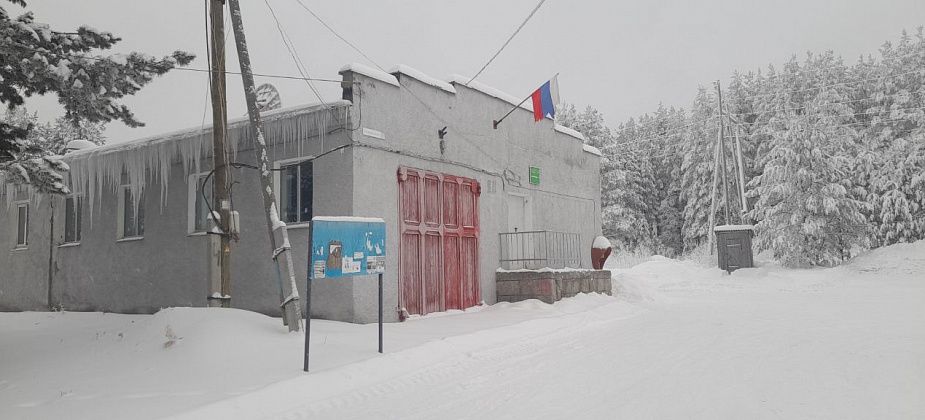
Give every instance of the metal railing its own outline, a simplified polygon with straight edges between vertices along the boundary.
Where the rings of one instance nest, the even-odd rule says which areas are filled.
[[[547,231],[526,231],[520,232],[500,233],[500,263],[502,269],[523,269],[556,268],[581,268],[580,234],[574,233]]]

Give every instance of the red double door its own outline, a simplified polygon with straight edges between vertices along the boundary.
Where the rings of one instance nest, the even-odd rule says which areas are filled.
[[[451,309],[462,309],[477,305],[480,301],[478,246],[479,231],[478,204],[480,189],[478,182],[472,179],[403,167],[398,171],[401,242],[400,247],[400,305],[411,314],[423,314]]]

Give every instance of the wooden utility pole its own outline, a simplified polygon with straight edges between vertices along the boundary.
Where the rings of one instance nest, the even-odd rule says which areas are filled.
[[[228,1],[241,71],[249,118],[255,135],[254,142],[256,158],[256,164],[259,169],[261,181],[261,190],[266,212],[266,218],[273,259],[276,263],[278,276],[286,275],[280,281],[284,297],[281,303],[283,310],[283,320],[291,332],[300,330],[301,313],[299,298],[291,256],[290,247],[286,225],[280,221],[276,205],[276,200],[261,119],[257,104],[257,97],[248,50],[244,33],[243,23],[238,0]]]
[[[729,190],[727,178],[726,150],[725,146],[724,131],[724,119],[720,81],[716,80],[716,85],[719,113],[718,141],[720,145],[720,154],[721,160],[722,178],[724,190],[724,224],[730,224],[729,215]]]
[[[218,235],[213,235],[210,241],[212,249],[210,254],[218,260],[211,263],[209,304],[213,307],[230,307],[231,280],[230,269],[231,249],[230,244],[231,240],[230,175],[230,169],[228,165],[226,83],[224,21],[224,0],[210,0],[210,15],[211,37],[210,43],[211,65],[211,97],[213,120],[213,160],[212,209],[221,216],[214,222],[222,233]]]
[[[718,163],[719,159],[720,145],[719,141],[716,141],[714,147],[713,178],[711,190],[711,204],[709,216],[708,246],[711,255],[713,254],[714,246],[714,234],[713,229],[715,226],[716,200],[717,187],[719,178]]]

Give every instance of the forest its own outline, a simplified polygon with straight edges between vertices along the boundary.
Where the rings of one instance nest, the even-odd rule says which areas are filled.
[[[752,71],[736,71],[722,83],[719,96],[713,83],[698,88],[689,109],[661,106],[651,112],[610,127],[601,113],[589,105],[583,111],[570,104],[558,113],[557,122],[583,132],[587,143],[602,150],[602,217],[604,234],[623,250],[640,250],[675,257],[701,250],[708,244],[713,224],[754,224],[757,251],[768,251],[784,265],[794,267],[835,265],[865,250],[925,237],[925,36],[921,27],[913,34],[903,31],[898,40],[885,42],[877,53],[860,57],[851,65],[831,51],[794,56],[783,65]]]

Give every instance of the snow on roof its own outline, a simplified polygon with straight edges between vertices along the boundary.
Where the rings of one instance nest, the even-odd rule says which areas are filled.
[[[601,157],[603,156],[601,150],[593,146],[587,144],[583,144],[583,149],[584,151],[595,155]]]
[[[398,64],[387,72],[393,75],[397,73],[403,74],[429,85],[434,86],[452,94],[457,94],[456,89],[449,83],[445,81],[437,79],[427,75],[420,71],[404,64]]]
[[[70,141],[66,144],[65,149],[67,152],[71,152],[81,150],[98,147],[92,142],[85,140],[77,139],[79,140],[74,140]]]
[[[99,154],[133,149],[142,147],[149,144],[153,144],[185,138],[206,132],[212,129],[211,123],[196,127],[192,127],[115,143],[109,143],[91,148],[77,150],[67,154],[68,159],[89,153]],[[282,118],[293,115],[313,112],[325,108],[325,105],[332,107],[351,105],[351,101],[343,100],[338,100],[324,104],[316,103],[299,105],[261,112],[261,118],[265,120]],[[249,116],[228,119],[228,129],[249,124]]]
[[[556,124],[554,126],[555,131],[574,137],[583,141],[585,140],[585,137],[578,131],[568,127]]]
[[[385,223],[384,219],[380,218],[370,217],[346,216],[315,216],[311,218],[313,222],[318,221],[345,222],[351,222],[374,223]]]
[[[509,103],[514,106],[521,102],[524,98],[518,98],[499,90],[476,81],[467,84],[471,78],[465,77],[457,74],[453,74],[449,76],[451,83],[465,86]],[[530,101],[526,101],[519,106],[524,109],[532,112],[532,104]]]
[[[397,87],[401,87],[395,76],[386,72],[358,63],[351,63],[344,66],[339,70],[339,74],[346,72],[354,72],[392,85]],[[414,76],[409,74],[409,76]]]
[[[755,229],[753,225],[720,225],[714,227],[714,232],[725,231],[734,231],[747,230],[751,231]]]

